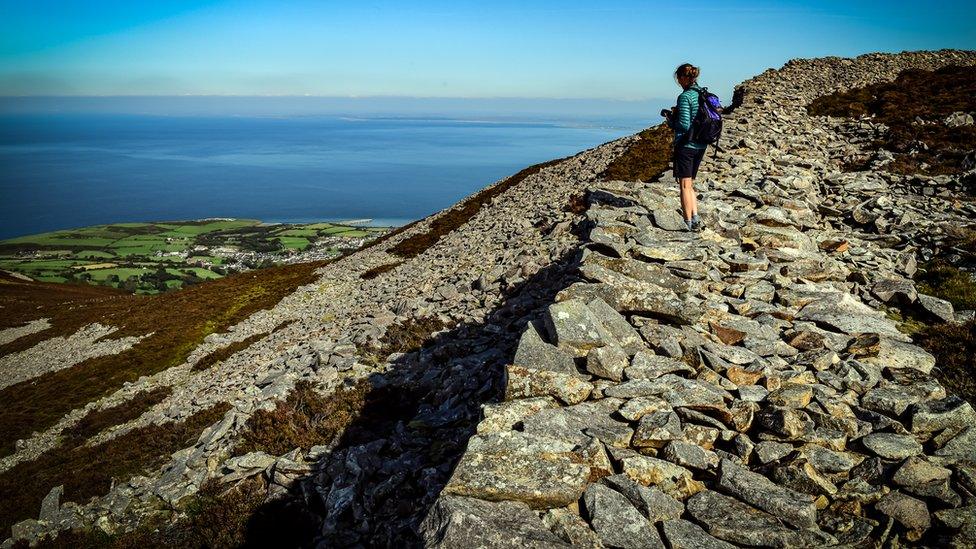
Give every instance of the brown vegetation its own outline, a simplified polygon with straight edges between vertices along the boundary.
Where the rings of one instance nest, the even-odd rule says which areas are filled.
[[[397,261],[391,263],[380,265],[364,272],[360,276],[361,279],[366,280],[372,280],[384,273],[394,269],[403,263],[403,261]]]
[[[937,379],[952,393],[957,394],[976,406],[976,320],[961,324],[940,322],[933,323],[931,317],[921,314],[918,310],[905,307],[900,328],[911,335],[914,341],[936,357]],[[976,282],[970,273],[959,269],[943,261],[935,260],[922,265],[915,277],[917,289],[923,293],[944,299],[952,303],[956,310],[976,309]]]
[[[381,346],[376,349],[372,349],[373,354],[380,359],[384,359],[394,353],[406,353],[418,350],[430,341],[433,333],[443,329],[446,325],[437,317],[423,317],[406,321],[389,327],[384,335],[380,340]]]
[[[564,210],[565,211],[577,215],[581,215],[587,211],[588,207],[587,201],[585,193],[575,193],[570,196]]]
[[[971,273],[959,269],[943,261],[937,260],[924,264],[915,277],[917,288],[920,292],[949,301],[956,310],[976,309],[976,281]]]
[[[0,451],[0,455],[12,452],[15,440],[29,436],[31,432],[50,426],[68,412],[118,389],[123,384],[182,363],[188,355],[208,334],[223,330],[259,310],[270,308],[298,287],[316,280],[315,271],[323,262],[280,266],[234,275],[179,291],[152,296],[121,295],[110,299],[96,299],[66,305],[53,303],[42,294],[51,290],[50,285],[21,281],[0,285],[0,305],[7,302],[7,296],[35,294],[39,304],[34,318],[51,317],[52,328],[14,341],[10,345],[26,340],[24,348],[55,335],[67,335],[93,322],[120,327],[111,338],[151,334],[128,350],[117,354],[90,359],[69,368],[45,374],[0,390]]]
[[[874,148],[882,148],[895,153],[895,160],[884,169],[899,173],[953,174],[964,171],[964,161],[976,148],[976,126],[947,127],[944,122],[946,117],[955,112],[976,112],[976,67],[949,66],[935,71],[912,69],[903,71],[895,80],[835,93],[816,99],[807,108],[810,115],[824,115],[844,117],[874,116],[876,120],[890,127],[888,134],[874,144]]]
[[[312,446],[332,443],[359,413],[363,406],[369,389],[369,381],[361,380],[356,385],[338,390],[332,395],[324,396],[315,391],[314,387],[307,383],[300,383],[294,388],[285,401],[281,402],[272,410],[259,410],[250,417],[242,434],[242,440],[235,450],[239,455],[259,450],[272,455],[280,455],[297,448],[308,449]]]
[[[488,187],[466,199],[452,208],[441,213],[431,221],[427,231],[406,238],[388,249],[389,253],[408,259],[419,255],[435,244],[444,236],[452,232],[463,225],[479,211],[484,205],[489,204],[493,199],[531,175],[539,172],[543,169],[559,163],[566,159],[558,159],[534,165],[524,169],[495,185]]]
[[[976,320],[964,324],[944,323],[926,326],[913,336],[913,340],[935,356],[940,374],[937,379],[952,393],[961,396],[976,407]]]
[[[118,405],[103,409],[93,410],[71,427],[64,430],[61,435],[64,440],[61,445],[61,449],[79,446],[93,436],[112,426],[120,425],[137,418],[170,395],[172,391],[171,387],[165,386],[138,393],[128,400]]]
[[[639,181],[648,181],[655,178],[668,168],[671,160],[672,144],[672,132],[665,124],[661,124],[638,133],[640,139],[633,142],[625,152],[612,161],[600,176],[604,180]]]
[[[198,412],[180,422],[157,424],[137,428],[110,440],[91,446],[80,445],[73,448],[58,447],[48,451],[33,460],[21,462],[0,474],[0,531],[5,537],[10,535],[9,529],[11,525],[23,519],[35,517],[43,498],[55,486],[64,485],[63,500],[84,503],[90,498],[107,492],[115,479],[127,479],[145,470],[162,465],[170,454],[193,443],[203,429],[221,418],[230,406],[222,404]]]
[[[46,539],[36,546],[41,549],[143,549],[149,547],[223,548],[236,547],[298,547],[301,540],[313,539],[318,524],[307,512],[288,501],[265,503],[266,483],[260,476],[255,476],[228,487],[215,480],[205,482],[197,494],[188,498],[181,513],[161,514],[142,523],[133,531],[112,535],[93,530],[63,532],[54,539]]]
[[[106,301],[124,300],[130,296],[121,290],[84,284],[64,284],[27,281],[0,271],[0,304],[4,313],[0,316],[0,329],[21,326],[33,320],[46,317],[50,318],[59,311],[94,306]],[[28,336],[0,346],[0,356],[24,349],[36,343],[38,338],[43,339],[51,336],[51,328],[32,338]],[[24,346],[23,340],[31,339],[31,344]]]

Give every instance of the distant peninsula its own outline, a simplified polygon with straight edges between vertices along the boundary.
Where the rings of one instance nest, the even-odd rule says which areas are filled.
[[[49,232],[0,241],[0,268],[14,275],[44,282],[81,282],[119,288],[133,293],[154,294],[248,270],[284,263],[307,262],[334,258],[346,251],[357,249],[369,241],[389,232],[390,228],[364,226],[372,220],[362,219],[340,222],[323,222],[307,224],[268,223],[251,219],[210,218],[184,221],[120,223]]]

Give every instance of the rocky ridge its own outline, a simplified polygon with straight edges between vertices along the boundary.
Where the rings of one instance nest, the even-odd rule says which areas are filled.
[[[447,546],[819,546],[904,541],[973,543],[976,439],[971,405],[948,394],[931,375],[935,358],[917,347],[878,309],[885,303],[915,303],[946,321],[970,315],[915,290],[910,280],[917,259],[946,226],[976,218],[973,203],[957,205],[944,180],[869,172],[841,173],[837,164],[861,152],[851,136],[884,130],[863,122],[808,117],[802,107],[821,94],[893,78],[904,68],[976,63],[975,53],[944,51],[795,61],[741,84],[720,152],[702,164],[702,211],[710,229],[698,235],[682,232],[674,183],[601,181],[599,175],[636,137],[599,146],[528,176],[419,256],[405,260],[387,252],[400,241],[427,229],[436,217],[321,270],[321,279],[223,334],[214,334],[183,364],[132,384],[21,443],[17,453],[0,462],[2,470],[57,445],[58,435],[90,410],[110,407],[143,390],[170,385],[174,393],[140,418],[98,435],[109,439],[142,425],[178,420],[219,401],[233,404],[227,415],[155,474],[118,483],[109,494],[82,505],[60,504],[57,487],[44,501],[38,519],[17,524],[13,537],[32,540],[46,532],[93,525],[107,531],[124,531],[148,513],[192,495],[209,478],[231,483],[259,474],[268,479],[269,499],[300,499],[321,522],[317,541],[332,545],[420,543]],[[255,410],[271,408],[303,379],[326,393],[368,376],[375,390],[403,398],[401,404],[376,404],[337,441],[280,456],[255,453],[231,457],[238,434]],[[435,316],[449,325],[422,349],[370,361],[369,353],[393,326]],[[193,364],[214,350],[263,332],[270,334],[208,370],[194,371]],[[564,208],[572,195],[586,191],[589,207],[582,217]],[[360,274],[396,262],[396,267],[367,282]]]

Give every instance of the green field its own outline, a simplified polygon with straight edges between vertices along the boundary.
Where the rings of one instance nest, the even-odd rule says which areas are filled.
[[[380,236],[390,229],[379,227],[362,227],[332,223],[292,224],[263,224],[257,220],[212,220],[109,224],[26,236],[0,241],[0,269],[21,273],[37,280],[51,282],[81,282],[118,287],[137,293],[158,293],[241,271],[273,264],[277,258],[304,252],[321,239],[328,239],[328,245],[315,248],[315,254],[336,255],[361,243],[362,239]],[[200,261],[212,265],[208,269],[194,265]],[[353,239],[346,245],[335,239]]]

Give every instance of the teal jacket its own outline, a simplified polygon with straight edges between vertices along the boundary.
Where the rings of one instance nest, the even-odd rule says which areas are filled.
[[[691,129],[692,122],[697,114],[699,107],[699,88],[696,84],[681,93],[677,99],[677,116],[671,118],[671,128],[675,130],[674,144],[682,143],[686,135]],[[707,145],[689,141],[683,146],[696,149],[705,149]]]

